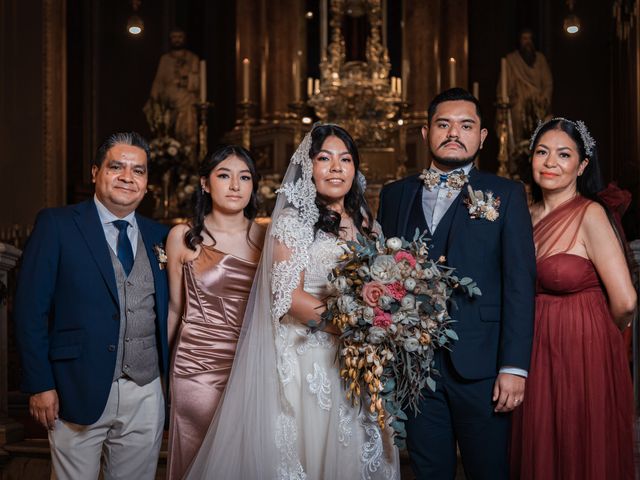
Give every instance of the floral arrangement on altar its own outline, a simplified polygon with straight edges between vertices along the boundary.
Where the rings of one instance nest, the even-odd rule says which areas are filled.
[[[277,191],[280,187],[282,182],[282,175],[277,173],[272,173],[270,174],[266,174],[261,177],[259,183],[258,191],[259,209],[258,216],[262,217],[266,217],[270,216],[274,208],[277,197]]]
[[[331,323],[341,331],[339,353],[340,375],[344,382],[347,398],[357,405],[361,400],[368,401],[368,409],[383,429],[388,423],[394,431],[394,441],[400,447],[404,447],[406,437],[405,422],[408,418],[404,410],[410,408],[417,413],[422,390],[425,386],[435,391],[434,376],[438,373],[433,367],[434,352],[440,348],[451,348],[451,342],[459,338],[451,327],[454,322],[449,313],[448,304],[454,291],[461,290],[470,297],[481,295],[481,291],[471,277],[458,278],[454,273],[454,269],[443,265],[444,258],[434,261],[428,258],[428,247],[423,235],[417,233],[411,242],[395,237],[386,240],[381,236],[376,239],[367,239],[358,235],[358,242],[347,242],[348,250],[329,276],[331,294],[327,301],[327,309],[322,318],[322,324]],[[310,327],[319,327],[313,322]]]
[[[150,158],[152,165],[152,169],[156,168],[163,173],[172,168],[187,162],[191,151],[190,146],[181,144],[178,140],[168,136],[154,138],[150,143]]]

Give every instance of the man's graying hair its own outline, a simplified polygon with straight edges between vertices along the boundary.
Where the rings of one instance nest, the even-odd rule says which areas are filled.
[[[96,154],[92,162],[92,166],[94,165],[99,168],[104,160],[108,151],[116,145],[127,145],[137,147],[145,151],[147,161],[148,163],[150,156],[150,148],[146,140],[139,134],[135,132],[117,132],[119,133],[114,133],[108,136],[97,149]]]

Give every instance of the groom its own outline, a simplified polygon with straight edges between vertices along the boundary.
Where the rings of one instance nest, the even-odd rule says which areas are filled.
[[[68,480],[97,478],[102,467],[104,479],[152,480],[155,476],[164,423],[164,401],[160,375],[168,370],[167,329],[168,289],[161,246],[166,236],[166,227],[139,215],[135,212],[147,189],[149,146],[137,133],[112,134],[98,149],[92,168],[95,197],[77,205],[41,210],[25,249],[16,292],[15,311],[16,334],[23,368],[22,390],[30,394],[29,407],[31,415],[48,430],[55,478]]]
[[[535,262],[531,223],[524,190],[521,184],[475,169],[473,163],[487,135],[487,130],[482,127],[478,100],[462,88],[454,88],[437,95],[428,107],[428,126],[423,127],[422,134],[432,154],[432,167],[419,176],[414,175],[388,185],[381,192],[378,220],[386,237],[397,236],[412,238],[417,230],[426,231],[431,239],[430,257],[436,259],[444,255],[446,264],[456,268],[459,275],[474,278],[482,292],[482,296],[470,299],[461,294],[455,296],[456,309],[451,312],[459,338],[450,351],[439,351],[435,358],[435,367],[439,372],[436,391],[425,390],[419,413],[407,423],[407,446],[417,479],[454,479],[457,465],[456,443],[460,450],[467,478],[499,480],[508,478],[508,441],[511,411],[522,403],[531,350],[534,308]],[[484,209],[473,209],[467,185],[485,195],[492,191],[493,197]]]

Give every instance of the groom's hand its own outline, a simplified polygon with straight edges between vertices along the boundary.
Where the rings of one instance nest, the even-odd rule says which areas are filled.
[[[55,421],[58,417],[59,405],[57,391],[55,389],[33,394],[29,400],[29,410],[32,417],[46,428],[49,430],[53,430],[55,425]]]
[[[493,395],[493,401],[497,402],[494,411],[502,413],[509,412],[522,403],[524,395],[526,378],[517,375],[506,373],[499,373],[494,384]]]

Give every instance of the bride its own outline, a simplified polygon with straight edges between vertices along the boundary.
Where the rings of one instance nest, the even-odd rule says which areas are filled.
[[[306,136],[292,158],[280,190],[247,310],[235,360],[223,402],[187,475],[191,479],[211,478],[228,480],[283,479],[310,480],[333,479],[400,479],[398,453],[392,441],[390,428],[380,429],[366,408],[354,407],[346,399],[337,367],[337,332],[330,328],[312,333],[306,325],[311,320],[319,321],[327,292],[327,277],[346,247],[345,240],[355,240],[358,234],[370,236],[374,227],[373,218],[364,198],[364,178],[358,170],[359,162],[358,152],[353,140],[345,130],[335,125],[318,125]]]

